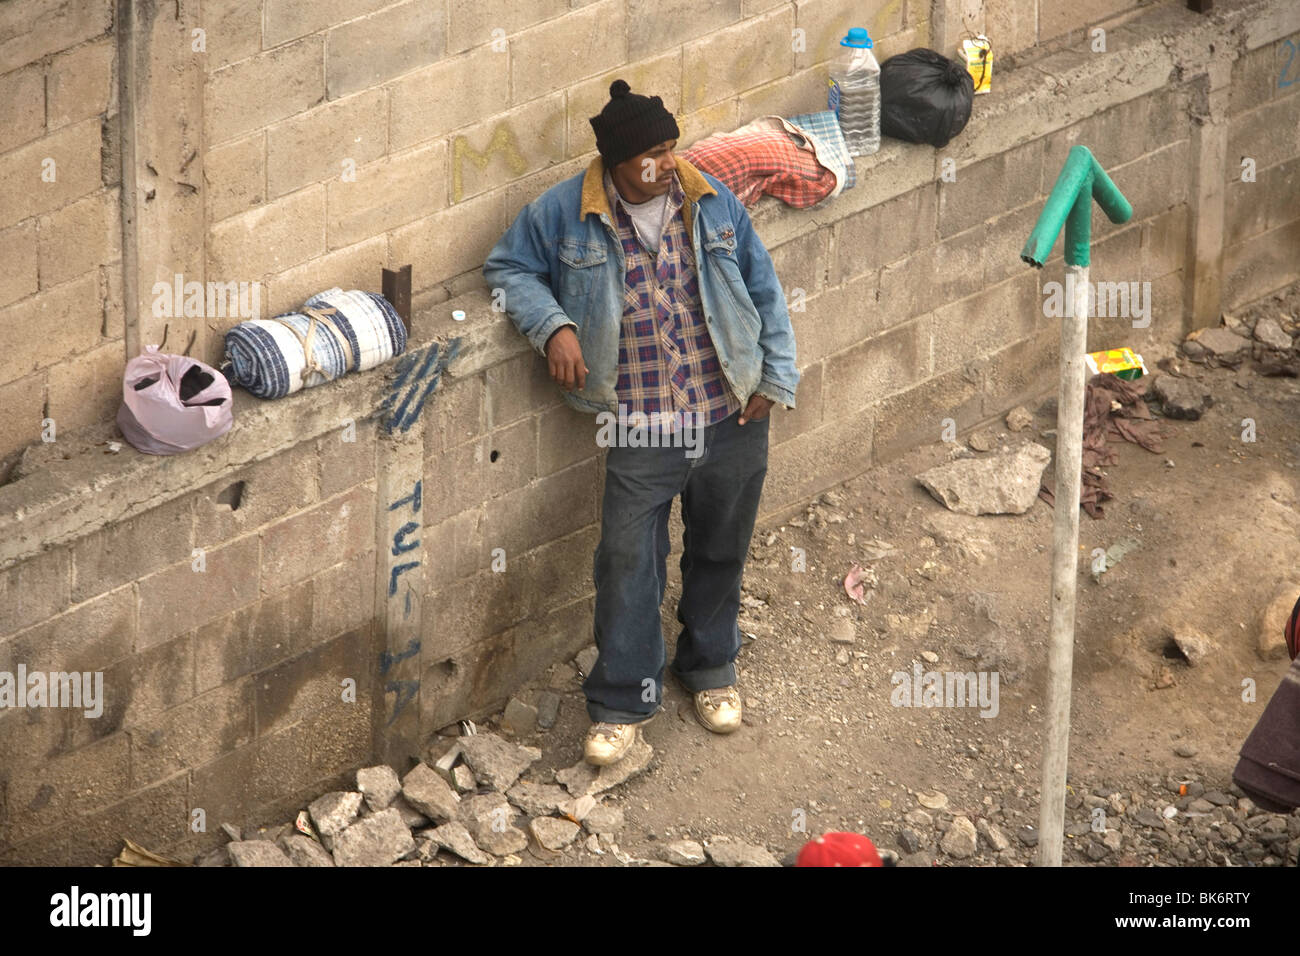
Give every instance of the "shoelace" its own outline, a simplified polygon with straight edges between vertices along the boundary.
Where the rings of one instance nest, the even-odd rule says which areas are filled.
[[[598,722],[594,728],[594,732],[609,739],[615,738],[618,734],[618,725],[607,722]]]
[[[715,709],[724,703],[729,703],[734,704],[738,703],[738,695],[735,691],[728,689],[714,689],[704,691],[704,702],[707,707]]]

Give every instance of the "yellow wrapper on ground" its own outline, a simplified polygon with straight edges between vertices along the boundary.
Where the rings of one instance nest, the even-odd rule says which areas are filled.
[[[1105,350],[1086,354],[1086,362],[1089,369],[1093,374],[1112,373],[1123,380],[1132,380],[1147,374],[1142,357],[1128,348]]]
[[[987,37],[980,35],[976,37],[964,39],[958,46],[958,61],[965,64],[974,82],[974,94],[980,94],[990,92],[993,61],[991,44]]]

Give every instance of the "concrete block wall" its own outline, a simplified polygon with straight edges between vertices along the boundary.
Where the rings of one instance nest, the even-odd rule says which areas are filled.
[[[85,196],[71,197],[51,238],[52,293],[88,278],[71,273],[90,260],[126,307],[112,394],[129,343],[156,341],[165,324],[210,362],[228,318],[152,316],[148,290],[157,276],[261,282],[264,311],[285,309],[326,285],[379,289],[379,266],[413,263],[416,288],[411,351],[389,366],[269,403],[238,394],[233,433],[185,457],[36,454],[0,493],[0,668],[103,671],[106,703],[99,719],[53,708],[0,714],[0,862],[106,862],[126,835],[156,849],[190,853],[216,842],[216,823],[279,820],[371,759],[404,763],[435,728],[496,709],[519,684],[590,641],[592,551],[596,543],[604,464],[591,421],[563,406],[539,358],[492,307],[478,268],[517,209],[593,156],[589,125],[615,75],[660,93],[681,118],[684,142],[763,114],[816,108],[837,36],[861,17],[861,5],[820,0],[645,4],[632,0],[501,2],[208,0],[140,24],[132,44],[103,27],[123,62],[199,69],[201,82],[130,99],[116,133],[134,188],[116,193],[129,218],[112,258],[82,247]],[[1288,43],[1300,42],[1300,14],[1283,0],[1246,0],[1208,19],[1177,4],[1080,4],[1063,20],[1040,2],[999,6],[1015,56],[960,137],[943,150],[891,142],[859,168],[859,186],[822,209],[792,211],[764,199],[753,216],[788,291],[803,290],[794,319],[802,377],[796,411],[776,410],[765,517],[938,435],[945,417],[969,427],[1053,386],[1057,321],[1043,317],[1043,283],[1063,277],[1059,253],[1038,273],[1017,256],[1071,144],[1086,143],[1135,205],[1134,222],[1116,226],[1095,215],[1093,280],[1152,282],[1152,326],[1094,320],[1093,347],[1168,339],[1296,279],[1295,137],[1268,135],[1272,123],[1297,125],[1291,86],[1276,83]],[[868,11],[881,56],[940,41],[960,4],[891,0]],[[46,377],[0,395],[0,435],[39,437],[21,401],[86,352],[10,335]],[[1,85],[39,60],[42,78],[61,54],[0,37],[0,53],[23,58]],[[202,119],[201,149],[165,135],[164,109]],[[159,39],[205,31],[206,51],[194,66]],[[1256,184],[1231,182],[1238,149],[1258,153]],[[39,283],[0,311],[0,321],[46,293]],[[40,136],[48,136],[52,84],[43,79]],[[1106,26],[1107,51],[1094,52],[1082,27]],[[0,228],[40,231],[37,213]],[[27,192],[0,174],[5,197]]]

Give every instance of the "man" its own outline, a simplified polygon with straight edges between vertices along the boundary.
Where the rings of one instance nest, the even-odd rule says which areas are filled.
[[[742,572],[766,469],[769,409],[778,402],[792,409],[798,378],[793,331],[776,272],[741,203],[723,184],[673,156],[680,129],[660,98],[634,94],[620,79],[610,86],[610,101],[592,122],[599,154],[586,171],[554,187],[523,209],[487,259],[483,272],[491,288],[503,290],[505,308],[515,325],[544,357],[572,407],[635,425],[607,456],[600,542],[594,556],[596,663],[583,684],[593,725],[584,743],[585,759],[600,766],[619,760],[635,740],[638,725],[659,711],[666,654],[660,620],[672,500],[680,493],[684,526],[683,585],[677,616],[682,625],[671,670],[694,696],[697,716],[710,731],[729,734],[741,724],[741,708],[734,663],[740,644],[737,622]],[[659,422],[660,436],[645,435],[646,421]]]

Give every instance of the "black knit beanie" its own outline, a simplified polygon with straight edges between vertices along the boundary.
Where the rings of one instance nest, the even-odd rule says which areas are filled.
[[[674,117],[664,106],[660,96],[648,97],[631,93],[629,85],[623,79],[616,79],[610,86],[610,100],[598,115],[589,119],[596,136],[597,147],[607,170],[648,150],[662,142],[679,138],[680,132]]]

